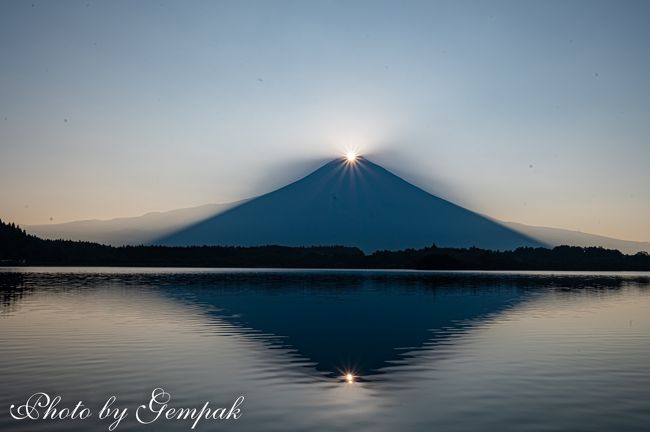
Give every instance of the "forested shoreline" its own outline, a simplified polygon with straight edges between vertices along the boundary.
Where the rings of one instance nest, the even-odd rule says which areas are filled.
[[[81,241],[59,240],[45,240],[29,234],[16,225],[0,222],[0,265],[113,266],[193,267],[302,268],[344,268],[382,269],[447,270],[576,270],[609,271],[650,271],[650,255],[644,251],[630,256],[619,251],[594,247],[589,248],[562,246],[551,248],[520,248],[510,251],[494,251],[475,248],[448,248],[432,246],[424,248],[393,251],[378,251],[367,255],[358,248],[339,246],[289,247],[276,245],[248,247],[220,246],[199,246],[177,247],[155,246],[128,246],[116,247]]]

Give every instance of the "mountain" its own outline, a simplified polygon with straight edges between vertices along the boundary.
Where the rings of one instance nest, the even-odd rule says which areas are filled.
[[[530,226],[518,223],[510,222],[501,222],[506,226],[512,229],[539,240],[551,246],[567,245],[583,247],[602,247],[610,249],[616,249],[627,254],[632,254],[643,251],[650,252],[650,242],[641,242],[617,239],[604,236],[557,228]]]
[[[109,220],[86,220],[57,224],[27,226],[26,228],[30,233],[46,239],[68,239],[86,241],[116,246],[148,244],[164,235],[174,232],[182,228],[210,217],[245,202],[243,201],[233,203],[223,204],[210,204],[197,207],[161,212],[153,212],[137,217],[116,218]]]
[[[249,246],[271,244],[291,246],[318,245],[338,245],[358,247],[366,252],[385,249],[419,248],[435,244],[442,246],[467,247],[475,246],[483,248],[503,250],[524,246],[540,246],[542,243],[496,222],[428,193],[364,158],[358,158],[353,162],[343,159],[333,160],[305,177],[280,189],[248,201],[207,219],[160,238],[152,243],[171,246],[194,245],[230,245]]]
[[[262,197],[226,204],[213,204],[165,212],[149,213],[143,216],[105,220],[92,220],[72,222],[60,224],[36,225],[26,227],[29,232],[47,239],[70,239],[96,242],[118,246],[126,245],[150,244],[159,241],[173,240],[175,235],[180,234],[186,229],[193,229],[196,225],[218,217],[225,212],[274,194],[273,192]],[[523,234],[525,240],[534,239],[541,243],[549,246],[568,245],[585,247],[598,246],[616,249],[631,254],[641,251],[650,251],[650,243],[623,240],[563,229],[531,226],[510,222],[491,221],[505,226],[508,230]],[[364,198],[360,202],[367,203],[370,199],[365,190],[369,188],[370,181],[378,178],[389,179],[388,184],[397,183],[417,196],[426,197],[425,201],[442,203],[442,207],[450,206],[459,210],[468,211],[433,196],[407,183],[366,159],[358,159],[357,169],[345,171],[346,166],[344,161],[334,161],[303,179],[276,192],[289,188],[306,180],[312,183],[314,179],[309,179],[321,170],[330,171],[329,177],[357,173],[347,178],[348,184],[359,186],[355,193],[351,189],[347,195],[360,195],[362,185]],[[349,244],[351,238],[348,234],[357,230],[351,221],[344,225],[340,233],[330,239],[325,239],[325,244],[334,244],[333,239],[342,239],[342,244]],[[375,207],[396,207],[398,201],[392,200],[379,188],[369,195],[374,196],[377,191],[382,192],[381,203]],[[323,198],[333,206],[337,205],[342,212],[341,194]],[[264,213],[252,214],[253,220],[261,218]],[[445,246],[442,237],[435,241],[439,246]],[[307,199],[311,200],[317,196],[307,192]],[[294,197],[300,202],[305,202],[305,197]],[[326,213],[315,215],[321,220]],[[340,176],[339,182],[344,182],[346,177]],[[430,225],[438,220],[433,216]],[[404,223],[394,222],[405,228]]]

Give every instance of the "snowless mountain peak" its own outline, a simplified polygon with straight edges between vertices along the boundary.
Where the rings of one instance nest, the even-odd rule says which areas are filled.
[[[474,246],[493,249],[508,249],[520,246],[540,246],[540,242],[504,226],[490,219],[435,196],[413,185],[364,157],[354,154],[332,160],[300,180],[161,238],[153,243],[168,245],[233,245],[246,246],[271,244],[292,246],[335,245],[355,246],[367,251],[428,246],[432,245],[466,247]]]

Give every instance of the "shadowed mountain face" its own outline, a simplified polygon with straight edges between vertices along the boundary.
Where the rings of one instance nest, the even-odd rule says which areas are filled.
[[[358,247],[367,252],[384,249],[421,248],[434,243],[439,246],[468,247],[473,246],[490,249],[511,249],[522,246],[542,246],[540,242],[482,216],[437,197],[409,183],[366,159],[360,158],[352,164],[344,160],[334,160],[302,179],[283,188],[251,200],[224,212],[159,239],[154,244],[179,246],[190,245],[221,245],[248,246],[272,244],[291,246],[324,245],[341,245]]]

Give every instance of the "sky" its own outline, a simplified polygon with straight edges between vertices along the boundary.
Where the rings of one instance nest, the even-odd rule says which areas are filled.
[[[205,1],[4,1],[0,1],[0,218],[24,225],[119,217],[242,199],[271,191],[352,149],[434,194],[500,220],[571,229],[630,240],[650,241],[650,2],[644,1]]]

